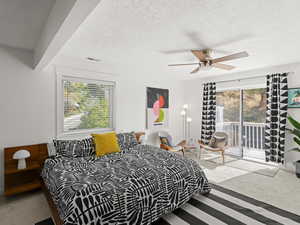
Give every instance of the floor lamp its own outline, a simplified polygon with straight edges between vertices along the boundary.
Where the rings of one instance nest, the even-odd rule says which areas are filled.
[[[182,120],[182,125],[183,139],[186,140],[186,119],[187,115],[186,114],[186,110],[182,110],[181,112]]]
[[[191,117],[187,117],[186,121],[187,125],[187,141],[190,145],[192,141],[191,140],[191,126],[192,118]]]
[[[183,105],[183,110],[181,111],[182,121],[183,138],[188,141],[190,137],[191,133],[191,126],[192,118],[190,117],[188,117],[188,105],[186,104]]]

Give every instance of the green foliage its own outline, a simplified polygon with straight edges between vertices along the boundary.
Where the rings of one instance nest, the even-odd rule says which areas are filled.
[[[294,129],[287,129],[290,133],[296,136],[296,137],[293,138],[294,142],[298,145],[300,146],[300,123],[294,119],[290,116],[288,116],[288,121],[292,124],[290,125],[294,126]],[[296,148],[294,148],[289,151],[296,151],[300,152],[300,148],[298,147]]]
[[[265,121],[266,100],[265,89],[263,88],[244,90],[244,94],[243,99],[244,103],[243,112],[244,122],[264,123]],[[240,90],[233,90],[230,91],[217,92],[217,106],[224,106],[224,122],[239,122],[240,104]]]
[[[300,144],[300,139],[296,137],[294,137],[293,139],[299,146]]]
[[[64,86],[64,93],[65,99],[64,106],[64,117],[67,118],[73,116],[80,115],[80,123],[71,129],[83,129],[102,128],[106,128],[110,126],[110,110],[109,101],[106,97],[104,88],[101,85],[78,82],[65,81]]]
[[[291,124],[297,129],[300,129],[300,123],[294,119],[290,116],[288,116],[288,119]]]
[[[109,127],[110,124],[108,123],[110,122],[109,115],[109,107],[107,101],[104,100],[104,99],[100,99],[100,104],[96,104],[87,109],[85,109],[89,112],[81,117],[81,122],[79,126],[79,129],[83,129],[100,128],[105,128]],[[100,105],[105,106],[100,108]]]

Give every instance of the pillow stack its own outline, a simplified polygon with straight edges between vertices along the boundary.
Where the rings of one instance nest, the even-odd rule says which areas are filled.
[[[119,145],[122,151],[128,150],[138,145],[138,141],[136,137],[134,132],[129,132],[131,133],[121,133],[117,134],[118,142]]]
[[[91,134],[92,137],[79,140],[59,140],[55,139],[53,140],[54,146],[56,150],[56,155],[61,156],[72,158],[83,157],[97,156],[101,156],[112,153],[116,153],[126,151],[135,147],[138,143],[134,132],[126,133],[121,133],[117,134],[114,132],[108,132],[110,133],[95,134]]]
[[[56,152],[57,155],[71,158],[84,157],[94,156],[95,154],[95,147],[94,142],[92,138],[84,138],[86,139],[78,140],[60,140],[54,139],[53,141]]]

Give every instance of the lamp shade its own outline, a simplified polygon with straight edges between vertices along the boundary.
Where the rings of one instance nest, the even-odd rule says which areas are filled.
[[[13,159],[22,159],[30,157],[30,152],[27,150],[20,150],[16,152],[15,152],[13,156]]]
[[[184,104],[183,107],[184,109],[188,109],[188,104]]]
[[[26,167],[26,161],[25,159],[29,157],[30,157],[30,152],[27,150],[20,150],[16,152],[13,155],[13,159],[19,160],[18,161],[18,169],[25,169]]]

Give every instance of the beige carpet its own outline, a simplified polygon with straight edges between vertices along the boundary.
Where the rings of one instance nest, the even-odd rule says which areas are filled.
[[[279,169],[277,166],[270,165],[247,160],[239,159],[235,157],[229,155],[225,155],[225,164],[223,165],[222,159],[220,156],[220,154],[208,152],[202,153],[200,158],[199,153],[192,152],[188,152],[187,151],[186,156],[191,158],[201,163],[199,164],[211,168],[221,167],[225,165],[228,167],[231,167],[250,172],[256,173],[267,176],[271,176],[271,177],[275,176]]]

